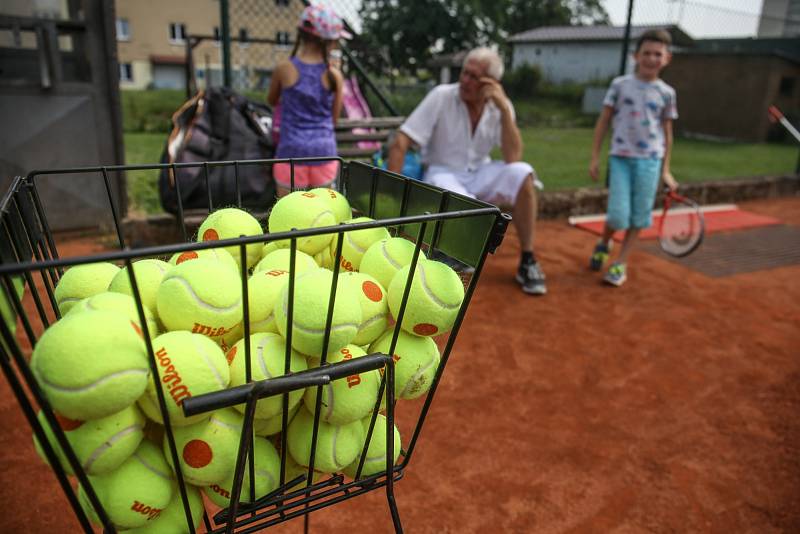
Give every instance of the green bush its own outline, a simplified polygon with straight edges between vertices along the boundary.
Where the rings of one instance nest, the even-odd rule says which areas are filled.
[[[123,121],[123,131],[130,132],[168,133],[172,129],[171,116],[186,100],[185,92],[181,90],[158,89],[160,90],[121,90],[122,117]]]
[[[503,81],[507,94],[512,98],[521,99],[530,99],[539,92],[539,88],[542,78],[541,70],[538,66],[526,64],[505,73]]]

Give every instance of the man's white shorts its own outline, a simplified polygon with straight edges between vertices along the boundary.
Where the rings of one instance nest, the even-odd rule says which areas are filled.
[[[441,166],[430,166],[424,176],[424,181],[432,185],[494,204],[514,206],[517,195],[526,177],[532,174],[534,178],[534,184],[538,189],[542,189],[542,184],[538,179],[532,166],[524,162],[506,163],[502,161],[492,161],[483,164],[473,171],[460,171]]]

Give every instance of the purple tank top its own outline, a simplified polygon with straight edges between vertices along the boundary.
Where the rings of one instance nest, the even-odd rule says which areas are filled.
[[[276,152],[276,158],[337,156],[337,152],[332,119],[332,106],[334,94],[322,85],[321,77],[327,67],[324,63],[314,64],[307,64],[292,56],[291,61],[299,73],[298,82],[282,91],[280,106],[281,118],[279,143]]]

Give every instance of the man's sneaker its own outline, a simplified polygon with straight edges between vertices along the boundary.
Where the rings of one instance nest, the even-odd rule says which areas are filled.
[[[521,285],[524,292],[533,295],[544,295],[547,291],[545,283],[545,276],[538,262],[534,263],[520,264],[516,277],[516,281]]]
[[[623,263],[613,263],[603,278],[604,282],[614,286],[618,287],[625,283],[627,278],[626,273],[626,265]]]
[[[594,250],[590,260],[590,269],[593,271],[600,271],[603,267],[609,257],[609,253],[612,247],[611,242],[605,243],[599,241]]]

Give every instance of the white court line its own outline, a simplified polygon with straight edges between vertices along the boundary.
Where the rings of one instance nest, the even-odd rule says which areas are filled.
[[[574,226],[583,223],[600,222],[605,221],[606,215],[604,214],[594,214],[596,215],[572,216],[568,218],[569,224]],[[709,205],[700,207],[701,212],[705,213],[725,211],[729,211],[738,209],[737,204],[718,204],[716,205]],[[653,209],[653,216],[659,216],[663,214],[663,209]],[[679,213],[690,209],[692,208],[679,208],[674,210],[670,210],[674,213]]]

